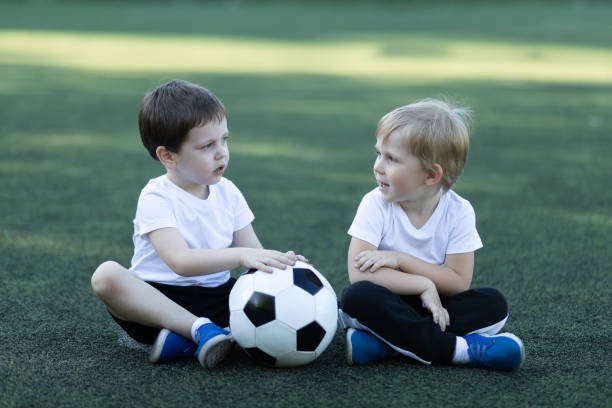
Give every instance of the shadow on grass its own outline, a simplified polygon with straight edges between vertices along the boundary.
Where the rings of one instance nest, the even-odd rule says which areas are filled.
[[[319,4],[315,7],[305,4],[284,4],[280,2],[259,2],[252,4],[237,1],[215,2],[204,4],[176,1],[169,5],[153,2],[116,3],[115,7],[102,3],[56,2],[52,1],[21,4],[3,4],[0,16],[0,28],[14,30],[104,31],[130,33],[171,35],[176,34],[263,38],[297,41],[312,41],[365,38],[383,34],[399,37],[424,36],[447,36],[456,38],[510,42],[537,43],[607,47],[612,41],[612,32],[608,23],[612,17],[612,10],[605,2],[581,1],[503,3],[499,2],[414,2],[403,5],[399,2],[387,5],[365,3],[354,6],[343,4]],[[406,49],[390,48],[386,52],[393,54],[404,54]],[[350,7],[350,18],[347,18],[347,7]]]

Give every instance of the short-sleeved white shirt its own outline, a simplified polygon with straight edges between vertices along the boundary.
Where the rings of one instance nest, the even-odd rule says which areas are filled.
[[[196,286],[215,287],[227,282],[230,276],[229,270],[212,274],[186,277],[176,274],[159,256],[154,249],[147,234],[158,229],[170,227],[177,228],[190,248],[211,249],[229,248],[233,240],[233,233],[249,225],[253,221],[254,216],[240,191],[230,180],[223,178],[217,183],[209,186],[209,196],[205,199],[201,199],[185,191],[168,179],[167,174],[150,180],[141,192],[134,221],[134,251],[130,271],[143,280],[178,286]]]
[[[378,188],[371,191],[364,196],[359,206],[352,224],[349,229],[348,234],[371,244],[380,250],[389,250],[407,253],[429,263],[439,265],[444,264],[446,254],[453,254],[471,252],[482,247],[482,243],[476,228],[474,210],[470,203],[451,190],[441,193],[439,202],[433,213],[424,225],[418,229],[414,227],[409,218],[398,203],[388,203],[383,200]]]

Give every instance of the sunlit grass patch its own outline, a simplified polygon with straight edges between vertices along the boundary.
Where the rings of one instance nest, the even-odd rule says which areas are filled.
[[[2,31],[0,35],[0,64],[17,64],[59,67],[122,75],[161,72],[246,74],[307,74],[409,81],[432,80],[510,80],[555,82],[612,83],[612,51],[604,48],[510,43],[484,40],[475,41],[429,36],[383,36],[352,40],[331,39],[314,42],[298,42],[252,38],[233,38],[218,36],[151,36],[128,34],[104,33],[27,31]]]

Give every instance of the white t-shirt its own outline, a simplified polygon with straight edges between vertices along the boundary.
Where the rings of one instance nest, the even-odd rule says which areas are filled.
[[[167,174],[150,180],[141,192],[134,221],[134,251],[130,271],[143,280],[178,286],[196,286],[215,287],[227,282],[230,276],[229,270],[213,274],[185,277],[178,275],[161,259],[152,246],[147,234],[155,230],[168,227],[177,228],[190,248],[211,249],[229,248],[233,240],[233,233],[249,225],[253,221],[254,216],[240,191],[230,180],[223,178],[217,183],[209,186],[209,196],[205,199],[201,199],[185,191],[168,179]]]
[[[348,234],[371,244],[381,250],[389,250],[403,252],[414,256],[428,263],[439,265],[444,264],[446,254],[455,254],[475,251],[483,246],[475,225],[475,213],[470,203],[451,190],[441,194],[439,202],[433,213],[424,225],[419,229],[415,228],[407,215],[398,203],[388,203],[383,200],[380,192],[377,188],[364,195],[352,224],[349,229]]]

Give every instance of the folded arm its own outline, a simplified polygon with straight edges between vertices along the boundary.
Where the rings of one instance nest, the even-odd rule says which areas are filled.
[[[348,269],[349,279],[352,284],[363,279],[379,285],[385,287],[395,293],[402,295],[420,295],[429,287],[434,283],[429,279],[419,275],[405,273],[396,269],[384,266],[379,267],[375,273],[360,270],[356,263],[356,259],[361,252],[368,251],[374,251],[377,249],[372,245],[356,238],[352,238],[349,248],[348,257]]]
[[[474,261],[474,253],[450,254],[446,256],[444,265],[434,265],[406,253],[395,251],[378,251],[370,245],[370,249],[363,249],[354,255],[355,268],[362,272],[369,272],[375,275],[387,268],[425,277],[431,280],[435,285],[439,293],[449,296],[459,293],[468,289],[472,280]]]

